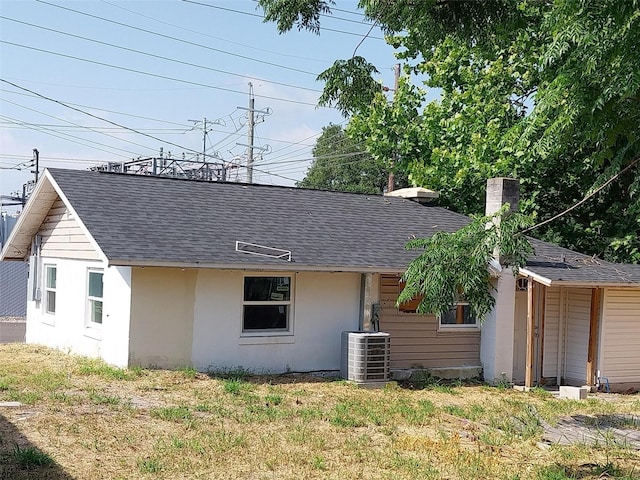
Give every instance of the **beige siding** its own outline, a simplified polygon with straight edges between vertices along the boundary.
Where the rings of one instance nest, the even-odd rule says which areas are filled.
[[[543,369],[542,376],[552,381],[557,378],[558,370],[559,331],[560,319],[560,287],[548,287],[546,291],[544,330],[544,336]]]
[[[75,218],[70,217],[67,208],[59,197],[53,204],[40,228],[38,234],[42,236],[42,240],[41,255],[46,257],[99,260],[99,255],[82,230]]]
[[[565,345],[565,361],[564,378],[566,384],[571,384],[582,385],[586,383],[586,368],[587,360],[590,318],[591,289],[584,289],[572,288],[568,290],[567,303],[567,318]]]
[[[438,331],[438,321],[433,315],[423,316],[412,313],[399,312],[395,305],[399,290],[399,276],[383,275],[381,279],[380,302],[381,306],[380,319],[380,330],[391,334],[391,368],[425,367],[432,368],[470,365],[475,366],[480,365],[480,331],[452,332]]]
[[[612,384],[627,384],[640,385],[640,289],[605,289],[602,317],[601,342],[601,364],[599,368],[603,377],[607,377]]]

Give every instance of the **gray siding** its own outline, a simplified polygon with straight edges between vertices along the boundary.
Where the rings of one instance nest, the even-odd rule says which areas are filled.
[[[0,263],[0,317],[26,317],[27,293],[28,262],[14,262],[6,261]],[[17,221],[17,217],[3,216],[0,219],[0,247],[6,242],[12,229]]]
[[[12,262],[6,261],[0,263],[0,317],[11,316],[26,317],[27,292],[28,262]]]

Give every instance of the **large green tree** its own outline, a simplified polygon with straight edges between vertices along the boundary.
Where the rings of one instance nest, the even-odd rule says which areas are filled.
[[[296,184],[300,187],[325,190],[372,194],[376,193],[381,194],[388,185],[388,174],[391,164],[383,158],[373,158],[368,152],[364,151],[358,142],[348,136],[340,125],[331,124],[324,128],[312,151],[314,159],[304,179]],[[406,176],[399,175],[395,182],[399,187],[407,185]]]
[[[576,249],[615,260],[640,262],[640,48],[640,2],[636,0],[488,0],[483,2],[459,0],[359,0],[365,16],[382,27],[405,66],[405,78],[390,104],[373,78],[377,69],[360,57],[339,61],[320,76],[327,83],[321,102],[335,105],[346,115],[354,114],[347,131],[378,161],[396,155],[414,184],[438,189],[451,208],[468,214],[482,211],[485,179],[495,175],[515,176],[522,180],[524,211],[544,220],[576,203],[615,176],[615,180],[575,210],[539,228],[536,235]],[[267,20],[276,21],[282,33],[294,26],[320,32],[320,13],[329,15],[333,0],[260,0]],[[424,78],[425,86],[440,89],[442,98],[427,104],[425,90],[410,84],[409,78]]]

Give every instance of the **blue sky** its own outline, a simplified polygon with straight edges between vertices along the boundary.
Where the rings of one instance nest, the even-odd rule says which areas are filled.
[[[0,82],[0,192],[5,195],[21,188],[23,182],[33,177],[29,172],[5,169],[30,160],[35,147],[40,151],[41,167],[84,168],[106,162],[158,155],[160,148],[176,157],[203,150],[202,126],[189,120],[216,121],[207,137],[207,153],[217,152],[225,161],[241,158],[247,148],[235,144],[247,142],[246,111],[236,108],[248,106],[249,81],[253,86],[256,108],[272,110],[256,128],[255,145],[271,149],[257,160],[254,182],[289,185],[304,177],[311,155],[310,151],[323,126],[345,121],[336,110],[315,107],[323,85],[314,78],[337,58],[349,58],[362,40],[357,52],[370,60],[380,71],[379,79],[386,85],[393,86],[394,51],[381,39],[381,31],[365,23],[355,1],[337,0],[334,18],[322,18],[324,30],[319,37],[307,31],[278,35],[274,24],[264,24],[253,0],[138,0],[134,1],[100,0],[67,1],[63,0],[0,0],[0,78],[16,85]],[[98,116],[139,133],[102,121]],[[244,173],[236,168],[240,180]]]

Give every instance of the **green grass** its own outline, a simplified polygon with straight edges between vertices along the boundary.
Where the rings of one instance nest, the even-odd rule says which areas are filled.
[[[98,376],[108,380],[132,380],[142,375],[143,370],[139,368],[129,369],[123,369],[111,366],[98,359],[93,359],[85,358],[80,361],[77,369],[78,375],[91,376]]]
[[[172,407],[164,407],[152,408],[150,411],[152,417],[158,418],[167,421],[180,422],[192,419],[192,414],[190,410],[187,406],[176,406]]]
[[[156,479],[193,478],[254,478],[259,479],[338,478],[346,480],[465,479],[488,478],[501,480],[635,478],[640,470],[640,452],[611,440],[605,425],[634,429],[640,406],[637,396],[597,396],[585,402],[558,400],[540,391],[522,392],[478,385],[448,384],[427,378],[421,388],[393,384],[378,390],[361,389],[348,382],[320,380],[301,376],[194,375],[190,369],[128,371],[107,366],[98,361],[65,355],[51,350],[26,346],[0,346],[0,402],[18,396],[32,401],[27,408],[2,410],[0,428],[0,468],[9,467],[9,478],[44,478],[49,470],[68,472],[73,478]],[[540,449],[537,445],[543,438],[541,419],[552,424],[566,416],[584,416],[592,428],[603,430],[602,441],[596,446],[581,444]],[[53,464],[22,469],[12,451],[15,444],[46,454]]]
[[[22,447],[16,445],[13,451],[13,456],[15,460],[21,468],[28,470],[36,469],[36,468],[49,466],[54,464],[53,458],[34,447]]]

